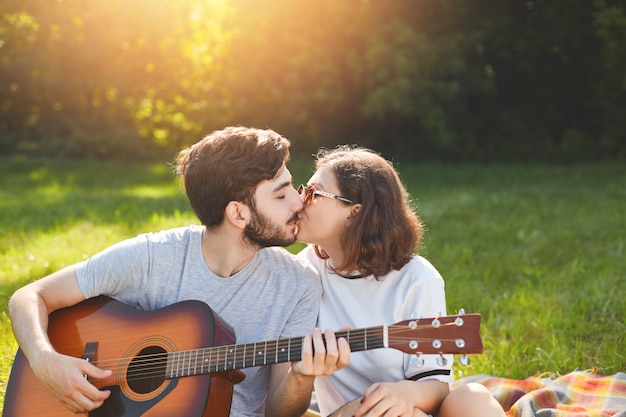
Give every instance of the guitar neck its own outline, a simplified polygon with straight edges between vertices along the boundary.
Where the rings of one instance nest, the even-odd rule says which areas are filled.
[[[480,314],[462,314],[455,316],[447,316],[407,320],[390,325],[377,326],[360,329],[335,332],[337,338],[346,338],[353,352],[382,348],[394,348],[410,354],[455,354],[482,353],[483,347],[479,332]],[[303,337],[280,339],[273,341],[217,346],[185,351],[168,353],[165,366],[167,378],[236,370],[246,368],[301,360]]]
[[[285,338],[271,341],[210,347],[185,351],[172,352],[167,355],[166,378],[173,378],[254,367],[301,360],[303,337]],[[336,338],[345,338],[354,352],[387,347],[387,326],[377,326],[368,328],[336,332]]]

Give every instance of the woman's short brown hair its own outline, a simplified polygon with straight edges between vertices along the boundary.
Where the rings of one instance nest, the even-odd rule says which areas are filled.
[[[393,270],[397,270],[403,267],[417,251],[423,235],[423,224],[411,207],[409,195],[392,164],[373,151],[365,148],[345,146],[341,146],[334,149],[320,149],[317,154],[316,168],[327,167],[335,174],[339,189],[341,195],[361,205],[361,209],[352,216],[341,238],[341,244],[344,251],[344,265],[334,265],[334,273],[349,273],[357,271],[364,276],[373,275],[378,279]],[[315,247],[317,254],[323,258],[329,258],[321,247]]]
[[[289,158],[289,141],[274,131],[242,127],[229,127],[211,133],[195,144],[179,153],[176,170],[182,181],[192,208],[203,225],[209,228],[217,226],[223,222],[225,209],[230,201],[241,201],[255,208],[254,192],[260,182],[274,178]]]

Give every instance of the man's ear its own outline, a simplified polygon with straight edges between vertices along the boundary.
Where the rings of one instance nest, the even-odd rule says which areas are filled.
[[[225,212],[225,219],[238,228],[243,229],[247,226],[250,216],[250,211],[249,207],[241,202],[235,201],[230,201],[226,207]]]

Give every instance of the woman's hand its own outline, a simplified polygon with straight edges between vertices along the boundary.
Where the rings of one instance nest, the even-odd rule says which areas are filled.
[[[414,417],[414,401],[416,385],[414,381],[401,381],[397,382],[386,382],[376,383],[371,386],[364,393],[361,399],[361,405],[354,414],[355,417],[376,417],[380,416],[391,417]]]
[[[382,382],[371,385],[363,394],[360,407],[354,413],[354,417],[424,417],[438,409],[441,403],[449,391],[449,385],[435,380],[417,381],[404,380],[396,382]]]

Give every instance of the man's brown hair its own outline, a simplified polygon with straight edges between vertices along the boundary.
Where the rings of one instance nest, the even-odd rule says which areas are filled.
[[[222,130],[214,131],[195,144],[180,152],[177,161],[176,172],[181,178],[193,211],[204,226],[211,228],[219,225],[223,222],[225,209],[230,201],[240,201],[255,209],[254,192],[260,182],[274,178],[289,158],[290,141],[272,130],[266,130],[242,127],[228,127]]]

